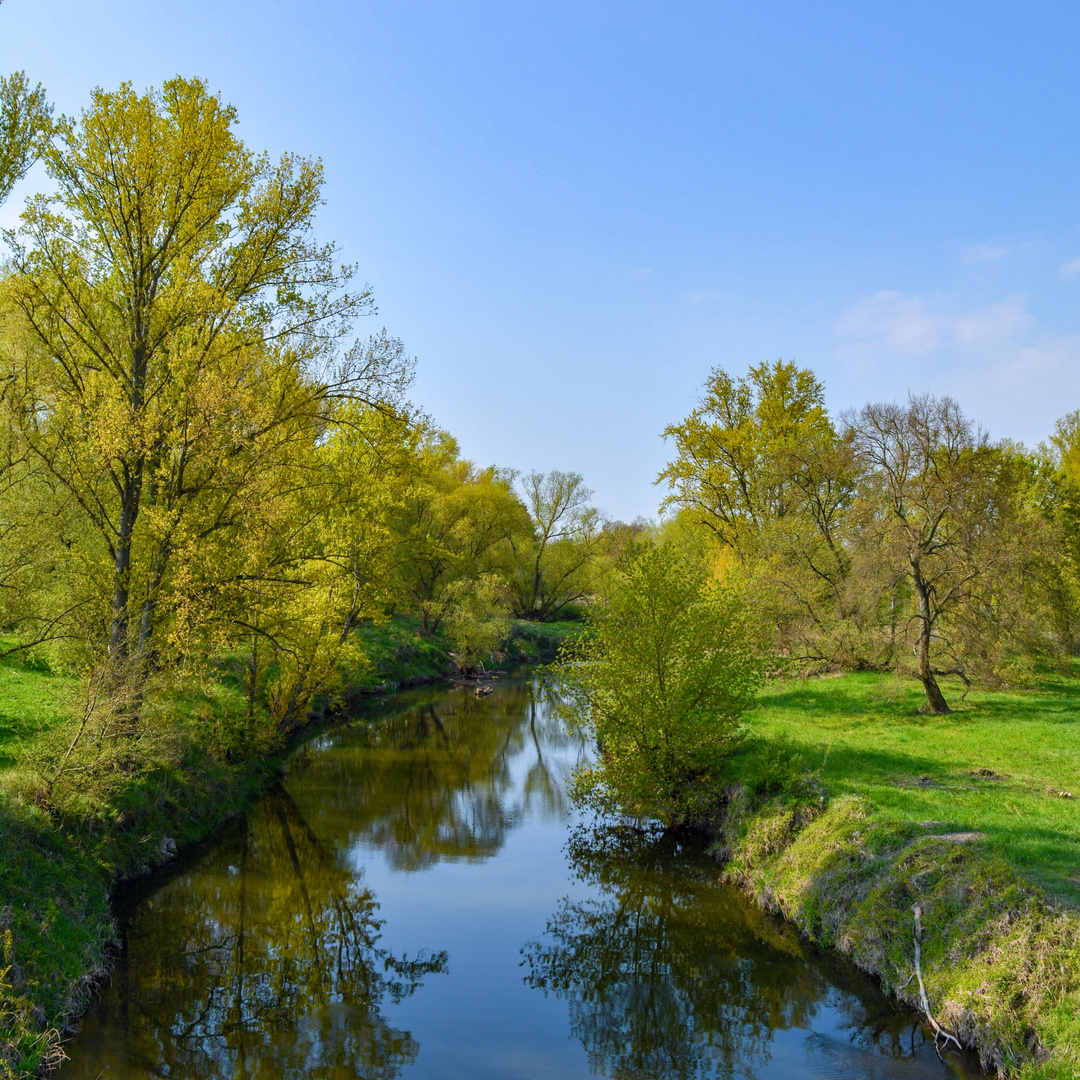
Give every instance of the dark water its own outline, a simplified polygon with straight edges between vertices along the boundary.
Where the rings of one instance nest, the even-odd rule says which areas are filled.
[[[917,1019],[889,1005],[869,980],[806,947],[796,935],[716,884],[717,870],[701,849],[658,835],[598,829],[575,821],[566,797],[567,778],[586,750],[560,730],[533,683],[524,679],[502,686],[487,700],[461,690],[402,693],[374,724],[360,722],[325,733],[298,753],[283,784],[203,850],[122,898],[123,952],[110,983],[70,1047],[61,1080],[89,1078],[434,1078],[706,1078],[946,1078],[979,1076],[971,1060],[939,1060]]]

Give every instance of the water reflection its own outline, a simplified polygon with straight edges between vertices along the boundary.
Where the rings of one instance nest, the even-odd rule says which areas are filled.
[[[408,708],[396,710],[376,725],[356,727],[335,740],[333,755],[323,755],[316,746],[299,759],[294,771],[297,802],[303,807],[316,807],[335,835],[348,836],[350,844],[380,851],[397,871],[418,871],[447,859],[486,860],[499,852],[509,832],[529,816],[562,821],[568,809],[566,782],[576,756],[565,752],[574,745],[531,681],[503,685],[497,694],[478,700],[470,690],[414,692]]]
[[[234,1077],[391,1078],[416,1057],[417,1044],[409,1033],[395,1028],[381,1014],[385,1004],[399,1002],[417,989],[425,975],[445,970],[446,955],[398,957],[379,946],[381,924],[375,895],[326,848],[286,790],[278,788],[224,836],[211,853],[140,904],[124,935],[124,948],[114,979],[75,1047],[63,1076],[181,1076],[187,1078]]]
[[[587,751],[563,731],[539,688],[521,679],[478,701],[470,691],[425,690],[401,695],[372,718],[331,730],[294,755],[286,781],[186,865],[127,893],[123,954],[60,1074],[63,1080],[186,1078],[387,1078],[495,1080],[608,1076],[625,1080],[698,1080],[705,1077],[946,1078],[914,1019],[896,1013],[872,984],[806,950],[795,933],[761,915],[737,894],[716,887],[716,866],[686,840],[628,830],[579,828],[567,839],[569,775]]]
[[[716,888],[716,874],[699,841],[633,828],[578,827],[567,846],[577,876],[595,890],[592,898],[562,901],[541,937],[523,948],[526,984],[566,1000],[572,1033],[582,1042],[592,1072],[625,1080],[661,1077],[682,1080],[710,1077],[821,1076],[883,1078],[936,1075],[974,1075],[971,1062],[958,1059],[941,1070],[916,1018],[898,1013],[867,980],[807,952],[796,933],[764,916],[732,891]],[[778,1039],[785,1032],[795,1033],[796,1039]]]

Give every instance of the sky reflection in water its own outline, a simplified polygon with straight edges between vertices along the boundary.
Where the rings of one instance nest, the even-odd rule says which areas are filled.
[[[519,679],[478,700],[468,691],[425,690],[399,695],[375,724],[359,723],[325,733],[296,754],[284,783],[187,863],[133,889],[123,898],[124,948],[113,977],[71,1046],[61,1079],[250,1078],[574,1078],[600,1075],[637,1080],[696,1080],[707,1077],[899,1079],[979,1076],[971,1061],[938,1061],[918,1022],[887,1004],[869,980],[807,949],[798,936],[715,884],[717,870],[701,849],[660,835],[575,823],[566,795],[567,780],[585,750],[558,726],[534,682]]]

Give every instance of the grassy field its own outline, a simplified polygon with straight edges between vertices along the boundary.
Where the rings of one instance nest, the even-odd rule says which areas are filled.
[[[873,805],[875,816],[917,823],[933,822],[933,832],[980,831],[1005,858],[1058,898],[1080,904],[1080,677],[1048,676],[1036,688],[1014,692],[972,692],[961,702],[961,686],[945,687],[955,713],[943,717],[919,714],[922,689],[913,679],[857,672],[834,678],[782,680],[768,686],[750,720],[752,729],[766,738],[787,737],[832,795],[862,795]]]
[[[55,674],[42,665],[23,664],[11,656],[0,661],[0,771],[13,764],[19,755],[19,745],[49,729],[57,722],[70,715],[72,706],[79,692],[79,680],[74,677]]]

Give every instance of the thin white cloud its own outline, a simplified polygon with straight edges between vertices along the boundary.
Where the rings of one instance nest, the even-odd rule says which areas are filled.
[[[1031,318],[1026,309],[1026,297],[1016,294],[998,303],[966,311],[957,309],[946,297],[936,294],[910,296],[894,290],[882,290],[870,297],[855,303],[843,313],[833,329],[841,341],[840,355],[853,359],[889,355],[914,356],[951,348],[989,345],[1012,339],[1031,324]]]
[[[833,327],[839,343],[835,358],[841,363],[849,394],[877,399],[900,399],[910,390],[955,396],[969,416],[982,423],[993,437],[1011,436],[1033,446],[1047,437],[1055,419],[1080,404],[1080,334],[1048,334],[1027,311],[1027,298],[1019,293],[991,305],[963,305],[956,297],[938,293],[910,295],[895,291],[881,291],[850,306]]]
[[[957,397],[972,416],[982,421],[994,437],[1007,436],[1019,439],[1033,446],[1047,437],[1055,420],[1077,406],[1080,401],[1080,335],[1043,336],[1033,343],[1013,348],[997,359],[987,363],[973,362],[952,373],[939,389]]]
[[[684,300],[687,305],[694,307],[705,304],[721,303],[727,300],[727,294],[720,290],[714,289],[698,289],[691,292],[684,297]]]
[[[1009,250],[999,245],[985,243],[964,249],[961,253],[961,260],[967,264],[973,264],[985,261],[1003,258],[1009,254]]]
[[[1060,269],[1059,276],[1063,279],[1068,279],[1076,277],[1080,274],[1080,255],[1064,263]]]

